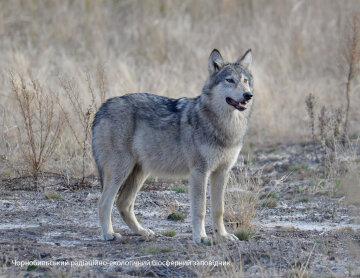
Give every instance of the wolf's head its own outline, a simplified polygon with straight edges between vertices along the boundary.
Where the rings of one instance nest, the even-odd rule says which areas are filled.
[[[208,71],[209,69],[209,77],[204,85],[202,92],[204,96],[212,105],[216,105],[216,109],[220,109],[222,112],[227,111],[231,112],[236,110],[240,111],[244,111],[250,107],[252,103],[253,91],[253,78],[251,72],[252,56],[251,49],[247,50],[235,63],[228,63],[224,61],[220,53],[217,49],[214,49],[209,58]]]

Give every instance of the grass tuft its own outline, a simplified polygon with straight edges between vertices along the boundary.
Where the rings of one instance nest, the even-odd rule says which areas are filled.
[[[274,192],[268,192],[270,193],[260,195],[259,198],[260,200],[269,199],[280,200],[280,197]]]
[[[240,230],[236,232],[235,231],[235,235],[239,240],[244,241],[248,241],[254,234],[253,232],[245,229],[242,229]]]
[[[168,247],[164,247],[154,246],[152,247],[147,247],[141,250],[145,253],[152,254],[154,254],[167,253],[172,251],[172,249]]]
[[[177,193],[186,193],[188,192],[188,188],[184,186],[176,186],[172,188],[173,191]]]
[[[172,230],[167,230],[162,233],[164,236],[170,237],[173,237],[177,234],[176,231]]]
[[[188,191],[187,187],[183,186],[179,185],[181,186],[175,186],[171,189],[175,192],[178,193],[187,193]]]
[[[311,200],[307,197],[303,197],[299,199],[299,202],[304,203],[306,203],[310,201]]]
[[[171,213],[167,218],[168,220],[179,221],[184,221],[186,217],[185,215],[179,212],[173,212],[175,213]]]
[[[261,205],[262,207],[267,208],[276,208],[277,204],[277,201],[273,199],[267,199],[263,201]]]
[[[38,269],[38,266],[33,264],[29,264],[27,268],[27,271],[32,271]]]
[[[216,242],[214,240],[210,239],[204,239],[200,242],[204,245],[207,246],[211,246],[216,245]]]
[[[47,199],[50,199],[57,200],[61,199],[61,196],[58,194],[54,192],[45,192],[45,194],[44,194]]]

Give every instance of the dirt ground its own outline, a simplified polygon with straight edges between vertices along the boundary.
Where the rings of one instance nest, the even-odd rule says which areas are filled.
[[[254,233],[249,240],[210,245],[203,244],[199,246],[192,243],[189,210],[188,194],[173,191],[174,186],[187,185],[186,181],[149,180],[136,198],[135,211],[140,223],[156,232],[154,238],[146,238],[132,234],[122,220],[117,210],[113,209],[113,225],[123,236],[120,241],[106,242],[101,238],[97,214],[97,200],[100,194],[100,187],[96,179],[91,179],[87,186],[79,186],[73,181],[57,175],[44,175],[35,187],[32,178],[26,177],[11,180],[3,179],[0,186],[0,277],[109,277],[128,276],[173,277],[213,276],[232,277],[273,277],[280,276],[291,277],[334,277],[360,277],[360,229],[359,206],[350,203],[344,195],[326,185],[318,174],[319,165],[314,157],[314,145],[299,145],[276,146],[254,151],[243,151],[233,171],[236,176],[245,165],[252,171],[262,170],[256,217],[253,221]],[[175,209],[186,216],[185,221],[174,221],[166,218]],[[208,196],[206,227],[208,235],[212,235],[209,200]],[[270,191],[273,205],[261,205]],[[164,236],[166,230],[176,231],[175,237]],[[234,225],[228,225],[230,231]]]

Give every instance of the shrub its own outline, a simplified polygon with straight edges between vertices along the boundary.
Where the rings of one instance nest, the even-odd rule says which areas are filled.
[[[55,105],[55,98],[53,92],[46,92],[37,80],[30,75],[30,83],[26,82],[23,76],[19,75],[17,79],[14,74],[10,72],[10,81],[12,90],[17,102],[21,117],[21,123],[18,123],[18,143],[24,158],[34,177],[37,178],[39,172],[43,170],[51,156],[52,156],[60,139],[60,137],[63,127],[63,123],[61,119],[61,113],[56,110]]]

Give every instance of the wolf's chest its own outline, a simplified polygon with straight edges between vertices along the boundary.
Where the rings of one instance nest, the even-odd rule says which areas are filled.
[[[201,150],[201,152],[206,161],[207,166],[211,170],[215,170],[220,167],[231,167],[236,161],[242,146],[240,145],[234,147],[228,148],[221,148],[209,146],[203,146]]]

